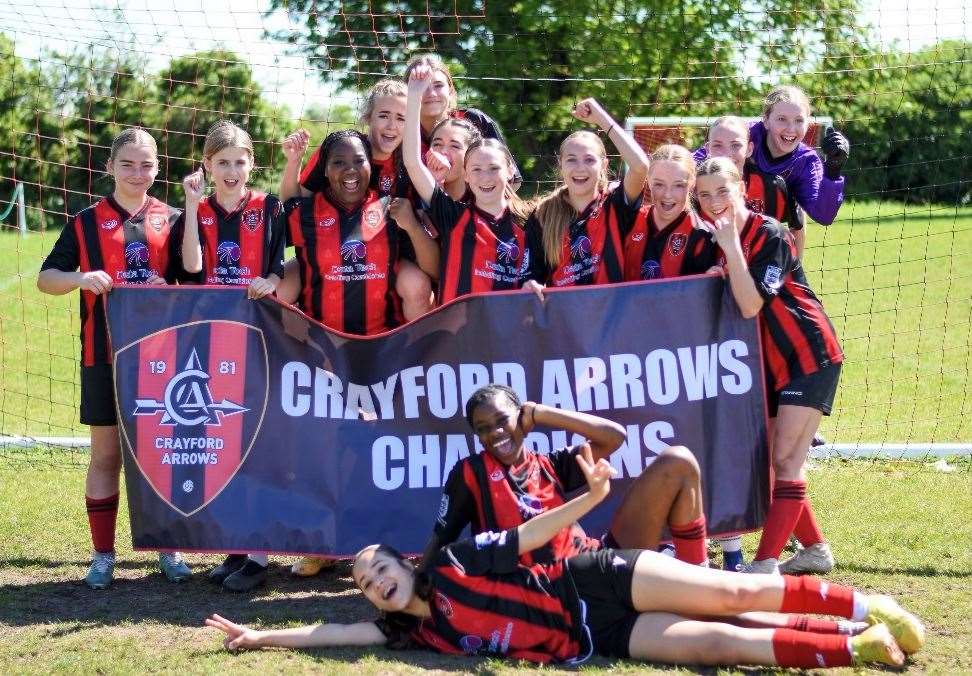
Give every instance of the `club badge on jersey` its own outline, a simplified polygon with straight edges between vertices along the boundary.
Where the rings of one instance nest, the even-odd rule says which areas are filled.
[[[261,426],[267,402],[268,356],[263,334],[252,327],[221,319],[173,327],[146,337],[117,351],[115,373],[119,407],[123,410],[121,430],[125,449],[158,496],[174,510],[187,517],[206,507],[225,488],[242,467]]]

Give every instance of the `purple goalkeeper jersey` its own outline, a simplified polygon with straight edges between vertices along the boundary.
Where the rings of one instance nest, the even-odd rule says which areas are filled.
[[[833,222],[843,201],[845,179],[841,177],[834,181],[824,176],[822,161],[814,149],[801,142],[793,152],[779,158],[772,158],[767,146],[767,131],[763,121],[757,121],[750,126],[750,139],[755,146],[751,160],[760,170],[769,174],[778,174],[785,180],[790,193],[809,216],[818,223],[828,225]],[[694,156],[697,162],[705,159],[707,154],[704,146],[695,151]]]

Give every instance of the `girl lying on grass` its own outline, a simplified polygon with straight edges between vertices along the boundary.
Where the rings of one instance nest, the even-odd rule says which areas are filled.
[[[539,662],[581,663],[593,654],[679,664],[743,664],[817,668],[869,663],[903,665],[905,653],[915,653],[924,643],[924,629],[920,621],[887,596],[865,595],[851,588],[810,578],[769,575],[750,575],[696,567],[651,551],[602,549],[547,566],[524,567],[518,563],[520,554],[541,546],[562,529],[583,516],[608,495],[613,468],[605,459],[593,462],[589,448],[576,459],[588,483],[588,492],[513,529],[482,534],[443,547],[420,575],[402,555],[387,545],[370,545],[357,554],[351,573],[357,586],[381,613],[377,621],[258,631],[213,614],[205,623],[223,632],[227,649],[249,649],[273,646],[291,648],[385,645],[392,648],[425,648],[446,654],[499,655]],[[858,635],[739,626],[746,621],[738,616],[749,611],[806,612],[837,615],[870,625]]]

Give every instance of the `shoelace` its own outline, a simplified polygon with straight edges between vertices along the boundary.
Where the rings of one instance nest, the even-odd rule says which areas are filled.
[[[93,567],[100,573],[105,573],[115,564],[115,557],[112,555],[96,555],[92,563]]]

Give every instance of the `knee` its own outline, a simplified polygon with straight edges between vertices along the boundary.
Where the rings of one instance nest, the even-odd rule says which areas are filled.
[[[735,665],[739,663],[739,640],[732,626],[719,623],[710,623],[708,630],[700,639],[694,647],[692,663],[704,665]]]
[[[657,465],[658,469],[679,477],[695,481],[701,478],[701,470],[696,458],[689,449],[684,446],[670,446],[657,457],[652,467]]]
[[[720,596],[720,601],[726,614],[731,615],[736,615],[751,611],[756,607],[758,590],[751,578],[747,578],[740,575],[740,579],[736,579],[724,588]]]

